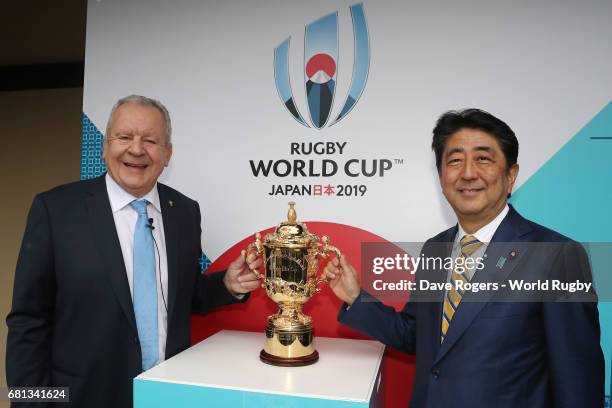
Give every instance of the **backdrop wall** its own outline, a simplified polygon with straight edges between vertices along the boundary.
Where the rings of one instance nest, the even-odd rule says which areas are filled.
[[[612,242],[612,221],[606,206],[612,197],[611,186],[612,120],[612,80],[609,74],[612,3],[594,0],[575,2],[539,1],[493,2],[484,0],[419,2],[411,1],[257,1],[184,1],[172,3],[141,1],[91,0],[88,6],[86,61],[83,113],[82,178],[92,177],[105,171],[100,158],[102,131],[113,103],[120,97],[133,93],[155,97],[168,106],[172,116],[174,157],[161,180],[197,200],[203,211],[203,248],[212,265],[209,270],[220,269],[252,240],[253,233],[271,228],[284,219],[288,200],[296,201],[298,216],[317,234],[325,233],[357,264],[361,241],[422,241],[457,222],[440,192],[430,140],[435,119],[446,110],[478,106],[506,120],[519,136],[521,169],[513,202],[524,215],[581,241]],[[260,291],[247,303],[194,319],[194,342],[224,327],[263,331],[266,315],[274,311],[274,304]],[[334,319],[340,303],[325,289],[305,309],[314,317],[317,335],[354,337],[358,334],[338,326]],[[392,351],[386,360],[387,406],[403,403],[408,397],[412,361]],[[604,304],[600,305],[605,356],[611,354],[612,311]]]

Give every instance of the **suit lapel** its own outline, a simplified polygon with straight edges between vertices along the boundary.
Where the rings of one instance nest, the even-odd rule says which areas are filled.
[[[158,190],[162,212],[168,269],[168,327],[170,327],[173,310],[176,300],[178,284],[178,259],[179,239],[180,233],[177,206],[178,200],[173,196],[172,191],[162,184],[158,183]]]
[[[122,252],[106,188],[105,174],[92,182],[91,187],[86,198],[86,206],[88,211],[90,223],[92,227],[94,240],[95,240],[104,261],[113,290],[128,321],[136,334],[137,332],[134,311]]]
[[[506,281],[529,247],[520,241],[520,237],[531,230],[526,221],[510,206],[509,212],[496,231],[485,253],[484,268],[476,273],[471,282],[476,283],[492,283]],[[479,313],[487,304],[495,294],[495,291],[485,291],[476,293],[466,292],[453,318],[435,361],[435,365],[457,342]],[[439,304],[439,309],[443,306],[442,299]],[[514,257],[509,253],[514,252]],[[437,327],[440,331],[440,323]],[[442,322],[440,317],[438,323]],[[502,258],[506,259],[501,262]]]

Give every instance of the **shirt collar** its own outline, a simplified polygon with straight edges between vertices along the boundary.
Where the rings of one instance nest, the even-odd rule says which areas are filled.
[[[105,177],[107,190],[112,211],[114,213],[121,210],[135,200],[146,200],[161,214],[161,209],[158,191],[156,182],[155,186],[147,194],[140,198],[135,197],[126,191],[107,173]]]
[[[509,210],[508,204],[506,204],[502,211],[490,222],[481,228],[473,234],[467,234],[462,227],[460,223],[458,223],[458,232],[455,241],[459,241],[463,236],[468,235],[472,235],[482,243],[487,244],[491,241],[492,237],[507,214]]]

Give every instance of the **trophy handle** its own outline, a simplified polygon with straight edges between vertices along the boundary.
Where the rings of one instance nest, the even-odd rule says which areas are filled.
[[[338,259],[341,257],[341,253],[339,249],[329,244],[329,238],[327,235],[323,235],[321,239],[323,244],[321,249],[319,250],[318,254],[321,258],[325,259],[329,257],[329,252],[333,252]],[[321,283],[328,283],[330,280],[326,277],[319,277],[316,282],[316,286]],[[320,288],[316,288],[316,293],[320,292]]]
[[[261,235],[258,231],[255,235],[255,241],[248,245],[247,250],[246,257],[252,251],[258,256],[259,256],[264,253],[263,247],[261,243]],[[264,277],[265,276],[261,275],[257,269],[254,269],[253,271],[258,279],[263,279]]]

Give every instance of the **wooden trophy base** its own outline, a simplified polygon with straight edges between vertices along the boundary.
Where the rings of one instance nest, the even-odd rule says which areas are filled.
[[[305,366],[313,364],[318,361],[319,355],[316,350],[311,354],[306,356],[289,358],[287,357],[280,357],[272,355],[268,353],[262,349],[260,353],[260,358],[262,362],[275,366],[292,367]]]

